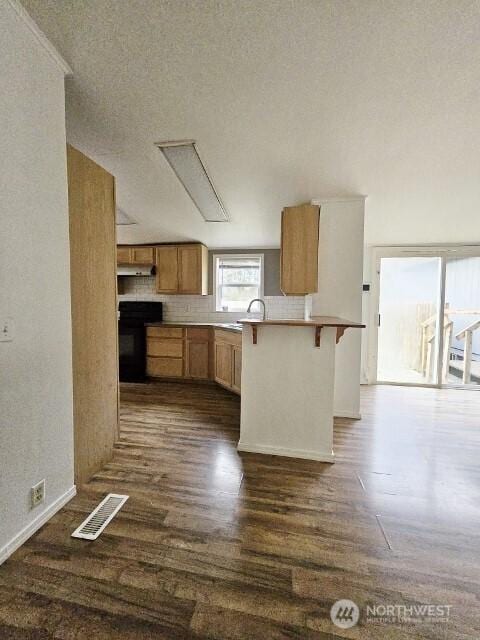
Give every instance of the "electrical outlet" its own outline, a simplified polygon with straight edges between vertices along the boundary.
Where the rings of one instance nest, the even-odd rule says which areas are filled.
[[[38,483],[31,488],[31,507],[33,508],[41,504],[45,501],[45,481],[44,479]]]

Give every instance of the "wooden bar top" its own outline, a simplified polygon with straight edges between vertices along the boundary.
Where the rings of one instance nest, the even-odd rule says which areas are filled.
[[[309,320],[291,319],[266,319],[264,320],[247,318],[236,321],[240,324],[245,325],[250,325],[252,329],[252,338],[253,344],[257,344],[258,338],[256,329],[260,326],[270,326],[307,327],[315,328],[315,339],[314,343],[316,347],[320,347],[321,333],[323,327],[337,327],[336,340],[337,345],[347,328],[365,328],[364,324],[359,323],[332,316],[312,316]]]
[[[282,326],[315,327],[319,326],[324,327],[330,326],[333,327],[356,328],[365,328],[366,325],[337,317],[331,316],[312,316],[309,320],[295,319],[265,319],[265,320],[249,318],[241,319],[237,321],[240,324],[246,324],[258,326],[263,325],[278,325]]]

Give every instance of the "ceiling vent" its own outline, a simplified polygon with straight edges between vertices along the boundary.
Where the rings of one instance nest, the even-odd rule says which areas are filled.
[[[191,140],[160,142],[155,144],[160,150],[206,222],[229,222],[229,217],[198,152],[195,141]]]

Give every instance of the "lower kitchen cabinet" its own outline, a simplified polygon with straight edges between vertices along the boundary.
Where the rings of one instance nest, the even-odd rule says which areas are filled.
[[[187,340],[186,346],[185,375],[186,377],[198,379],[209,379],[209,363],[210,341],[202,342]]]
[[[187,327],[156,326],[147,328],[147,375],[151,377],[168,378],[181,378],[201,380],[207,380],[211,378],[211,354],[212,332],[211,327]]]
[[[224,386],[231,388],[232,384],[232,346],[227,343],[215,341],[215,381]]]
[[[214,364],[215,370],[214,377],[215,381],[226,388],[239,394],[241,390],[241,343],[242,337],[240,333],[222,330],[215,330],[214,355],[215,353]]]
[[[147,364],[146,368],[148,376],[155,377],[183,377],[183,358],[159,357],[151,357],[147,355]]]
[[[147,326],[147,375],[156,378],[180,378],[194,380],[214,380],[224,387],[238,394],[241,390],[242,344],[242,337],[240,332],[236,332],[204,326],[165,326]]]
[[[241,378],[242,356],[242,349],[238,346],[234,346],[232,350],[232,390],[240,394],[241,392]]]

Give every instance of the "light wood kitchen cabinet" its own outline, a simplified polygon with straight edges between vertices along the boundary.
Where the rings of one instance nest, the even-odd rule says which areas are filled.
[[[157,357],[153,357],[147,356],[147,364],[146,368],[148,376],[155,377],[183,377],[183,358]]]
[[[197,243],[195,244],[158,246],[156,250],[156,266],[157,274],[156,283],[157,293],[174,294],[187,294],[206,295],[208,291],[208,250],[204,245]]]
[[[237,393],[240,393],[241,387],[241,334],[223,330],[215,330],[214,355],[214,367],[215,369],[214,378],[217,383]]]
[[[185,372],[186,377],[190,378],[208,380],[211,376],[211,356],[212,330],[207,327],[189,327],[186,329]]]
[[[281,243],[280,288],[285,295],[302,295],[316,292],[318,288],[318,258],[319,236],[319,206],[306,204],[293,207],[285,207],[282,212],[281,231]]]
[[[209,377],[209,359],[210,343],[207,341],[202,342],[193,340],[188,340],[186,346],[186,359],[185,363],[186,377],[198,379],[203,379],[207,380]]]
[[[155,251],[153,246],[123,246],[117,246],[117,265],[153,265],[155,261]]]
[[[148,356],[161,357],[183,358],[183,339],[176,339],[166,338],[168,339],[149,337],[148,342]]]
[[[155,262],[155,254],[154,247],[132,247],[132,264],[145,265],[153,265]]]
[[[180,327],[160,326],[148,326],[147,329],[147,337],[164,338],[180,338],[180,339],[184,337],[184,329]]]
[[[124,265],[131,264],[131,247],[117,246],[117,265]]]
[[[147,326],[147,375],[151,377],[164,378],[181,378],[189,380],[214,380],[226,388],[239,394],[241,390],[242,346],[242,336],[239,332],[205,326],[186,326],[180,324],[176,326]]]
[[[215,341],[215,381],[224,386],[231,388],[232,384],[232,346],[227,343]]]
[[[148,376],[155,377],[184,377],[184,338],[185,330],[179,327],[147,327],[147,364],[146,368]]]
[[[147,376],[171,378],[169,377],[203,380],[210,380],[212,371],[211,360],[212,330],[208,327],[189,327],[153,326],[147,328]]]
[[[157,293],[174,294],[178,293],[178,250],[176,246],[160,246],[156,248],[156,287]]]
[[[240,394],[241,392],[241,377],[242,355],[242,351],[241,347],[234,346],[232,350],[232,390]]]

